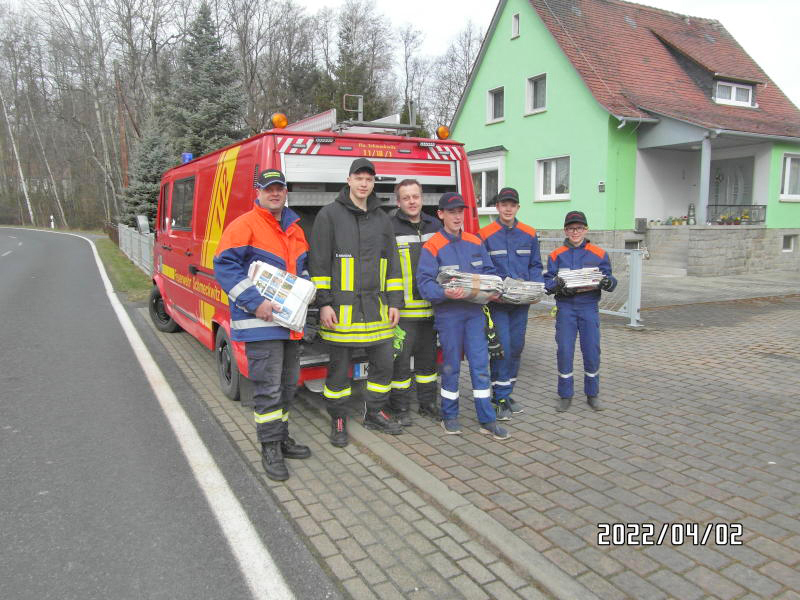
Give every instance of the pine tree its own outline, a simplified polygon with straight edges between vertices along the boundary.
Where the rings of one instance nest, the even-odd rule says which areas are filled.
[[[154,227],[162,173],[176,164],[175,153],[158,118],[152,117],[146,125],[141,139],[133,154],[130,186],[124,191],[124,212],[122,222],[132,227],[136,227],[136,215],[142,214],[147,215],[152,232]]]
[[[180,64],[174,80],[171,97],[167,103],[166,109],[178,153],[190,152],[196,157],[229,144],[243,138],[243,111],[245,99],[235,57],[222,43],[208,3],[203,0],[198,9],[197,16],[191,24],[180,53]]]

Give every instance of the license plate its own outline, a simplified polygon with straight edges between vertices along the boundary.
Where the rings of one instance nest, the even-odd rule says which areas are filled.
[[[361,363],[355,363],[353,366],[353,379],[359,380],[366,379],[368,375],[368,362],[363,362]]]

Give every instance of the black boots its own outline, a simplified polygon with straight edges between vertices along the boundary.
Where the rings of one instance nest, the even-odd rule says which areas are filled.
[[[284,459],[305,459],[311,457],[311,452],[308,446],[297,444],[293,438],[289,437],[281,442],[281,448]]]
[[[435,402],[430,404],[426,403],[420,402],[418,411],[421,416],[433,418],[431,419],[436,420],[441,420],[441,414],[439,409]]]
[[[598,397],[596,396],[587,396],[587,402],[590,407],[595,411],[602,411],[603,407]]]
[[[403,433],[403,426],[398,421],[394,420],[383,410],[376,411],[367,409],[364,419],[364,427],[368,429],[378,430],[391,435],[398,435]]]
[[[346,417],[332,417],[331,426],[331,430],[329,438],[332,445],[336,447],[344,447],[348,445],[347,421]]]
[[[289,473],[285,463],[281,448],[282,441],[276,441],[272,442],[262,442],[262,464],[267,475],[271,479],[275,481],[286,481],[289,477]]]

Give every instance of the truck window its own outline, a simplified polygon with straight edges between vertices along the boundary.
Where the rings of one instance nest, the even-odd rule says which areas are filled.
[[[185,230],[190,231],[192,226],[192,219],[195,178],[191,177],[174,182],[173,187],[171,209],[171,228],[174,230]]]

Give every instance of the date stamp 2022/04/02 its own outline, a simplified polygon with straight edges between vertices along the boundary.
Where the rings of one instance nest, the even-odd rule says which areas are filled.
[[[658,545],[669,544],[676,546],[685,544],[698,545],[742,545],[743,528],[741,523],[726,523],[722,522],[701,524],[693,522],[653,523],[645,522],[643,523],[598,523],[597,545],[619,546],[623,545],[632,546]]]

